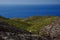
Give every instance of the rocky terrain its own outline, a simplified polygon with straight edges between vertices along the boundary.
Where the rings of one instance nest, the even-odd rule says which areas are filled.
[[[42,36],[32,34],[32,33],[22,29],[18,28],[14,26],[9,25],[9,24],[4,22],[0,22],[0,40],[46,40],[41,37]]]
[[[36,16],[23,19],[17,18],[7,18],[0,16],[0,40],[60,40],[60,17],[54,16],[42,16],[44,17],[40,16]]]
[[[60,40],[60,18],[57,19],[57,20],[49,25],[45,26],[42,30],[41,28],[41,32],[46,34],[45,37],[50,40]]]

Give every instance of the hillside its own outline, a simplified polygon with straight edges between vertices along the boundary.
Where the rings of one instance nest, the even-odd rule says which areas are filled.
[[[34,16],[27,18],[22,19],[24,18],[9,18],[11,19],[7,18],[1,16],[0,18],[0,22],[5,22],[11,25],[13,25],[17,27],[28,31],[36,34],[39,34],[41,28],[45,28],[43,27],[46,26],[50,24],[55,21],[55,20],[59,18],[60,17],[54,16]]]
[[[52,40],[60,40],[60,17],[56,16],[34,16],[26,18],[6,18],[2,16],[0,16],[0,32],[2,35],[3,37],[3,34],[1,33],[5,32],[4,35],[7,31],[8,33],[14,35],[11,33],[10,32],[16,33],[14,34],[18,33],[25,34],[25,33],[28,34],[26,33],[31,34],[37,34],[41,36],[39,38],[45,39]],[[18,35],[14,36],[16,37]],[[27,36],[26,34],[25,36],[23,37]],[[4,32],[1,32],[2,31]],[[7,37],[8,37],[8,36],[7,35]],[[10,37],[10,36],[9,35],[9,37]],[[18,38],[19,37],[17,37],[17,38]],[[30,38],[30,37],[29,36],[29,38]],[[43,37],[44,38],[42,38],[42,37]],[[37,37],[37,39],[38,39],[38,38]],[[20,39],[19,38],[19,40],[20,40]]]
[[[46,26],[40,30],[40,36],[42,33],[42,36],[48,37],[48,40],[50,37],[50,40],[60,40],[60,19],[59,17],[56,21]]]

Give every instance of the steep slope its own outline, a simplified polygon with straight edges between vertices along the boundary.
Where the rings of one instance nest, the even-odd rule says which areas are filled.
[[[33,17],[30,17],[25,19],[21,19],[21,18],[14,18],[14,19],[9,19],[9,18],[2,17],[2,16],[0,17],[0,34],[2,35],[0,37],[3,37],[4,36],[5,37],[6,35],[5,34],[7,33],[10,34],[14,36],[13,34],[15,34],[15,38],[16,38],[16,36],[17,36],[17,38],[19,37],[17,36],[18,34],[16,35],[16,33],[21,33],[22,35],[23,33],[28,33],[29,34],[30,33],[38,34],[44,36],[47,39],[49,40],[58,40],[58,39],[60,40],[59,38],[60,38],[59,34],[60,35],[60,17],[57,16],[33,16]],[[13,38],[12,36],[11,38]],[[19,38],[18,40],[20,40]],[[8,35],[8,36],[11,37]],[[25,34],[24,37],[25,37]],[[3,34],[4,34],[4,35]],[[20,35],[20,34],[19,35]],[[4,36],[5,35],[5,36]],[[30,37],[29,37],[30,38]],[[40,37],[41,38],[41,37]],[[10,40],[10,39],[9,39]],[[13,40],[13,39],[12,39]],[[16,39],[17,40],[17,39]]]
[[[26,20],[25,21],[29,24],[31,24],[31,28],[30,26],[27,30],[31,31],[31,32],[39,34],[39,31],[42,27],[43,29],[45,25],[46,26],[50,24],[55,21],[58,17],[56,16],[36,16],[38,17],[34,16],[36,17],[31,17]]]
[[[36,34],[39,34],[40,29],[43,28],[44,28],[44,26],[51,24],[53,22],[58,18],[60,17],[57,16],[31,16],[33,17],[25,18],[26,19],[20,18],[9,18],[11,19],[3,18],[1,16],[0,21],[5,22],[11,25],[13,25],[17,27],[28,31]]]
[[[12,25],[7,24],[9,23],[4,22],[0,22],[0,40],[45,40],[45,38],[43,38],[40,36],[33,36],[33,34],[32,33],[25,30]]]
[[[33,33],[38,34],[39,34],[39,30],[45,26],[50,24],[55,21],[58,17],[56,16],[34,16],[27,18],[23,19],[17,18],[11,19],[7,21],[9,24],[14,25],[17,27],[24,29]]]
[[[57,19],[57,20],[49,25],[46,26],[40,30],[40,34],[41,34],[46,37],[50,38],[50,40],[60,40],[60,18]]]

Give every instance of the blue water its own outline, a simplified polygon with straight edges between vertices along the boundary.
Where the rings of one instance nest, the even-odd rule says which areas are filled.
[[[0,15],[5,16],[3,17],[11,18],[15,17],[20,18],[25,18],[31,16],[60,16],[60,5],[0,5]]]

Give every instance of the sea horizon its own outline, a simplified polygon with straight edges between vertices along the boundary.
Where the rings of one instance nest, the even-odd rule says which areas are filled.
[[[8,18],[26,18],[32,16],[60,16],[60,4],[56,5],[58,4],[54,4],[50,5],[0,5],[0,15]]]

